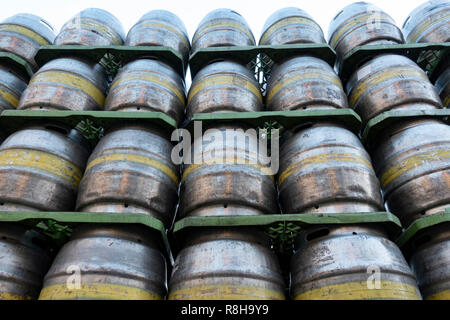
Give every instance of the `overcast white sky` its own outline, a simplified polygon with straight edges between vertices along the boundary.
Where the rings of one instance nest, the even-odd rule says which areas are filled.
[[[329,23],[334,16],[345,6],[356,0],[312,0],[306,1],[294,0],[262,0],[258,1],[238,0],[164,0],[160,1],[140,0],[98,0],[94,1],[82,0],[15,0],[9,1],[1,0],[0,21],[14,14],[23,12],[36,14],[50,22],[58,30],[69,19],[84,8],[95,7],[104,9],[115,15],[122,23],[126,32],[130,29],[145,12],[155,9],[163,9],[171,11],[180,17],[184,22],[191,38],[200,20],[211,10],[224,7],[232,9],[242,14],[251,27],[257,41],[258,41],[265,20],[276,10],[288,6],[298,7],[306,11],[321,25],[326,37]],[[426,0],[372,0],[371,2],[392,16],[400,28],[407,16],[413,9]]]

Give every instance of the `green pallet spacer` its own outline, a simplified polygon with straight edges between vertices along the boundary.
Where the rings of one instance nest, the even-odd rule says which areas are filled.
[[[6,52],[0,52],[0,63],[4,64],[6,66],[10,66],[15,69],[19,71],[20,75],[24,76],[25,77],[27,82],[33,75],[34,74],[32,69],[30,65],[23,59],[16,55],[12,53]]]

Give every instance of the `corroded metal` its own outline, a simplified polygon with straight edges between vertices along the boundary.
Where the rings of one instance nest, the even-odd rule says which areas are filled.
[[[15,109],[19,102],[21,95],[27,86],[27,83],[23,76],[14,69],[9,67],[7,64],[0,64],[0,114],[3,110],[10,109]]]

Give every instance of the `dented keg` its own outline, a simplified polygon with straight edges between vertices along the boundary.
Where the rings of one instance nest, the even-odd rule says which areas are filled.
[[[269,164],[264,163],[264,154],[258,150],[258,138],[255,130],[242,125],[223,124],[212,129],[205,131],[204,135],[195,139],[193,143],[191,157],[184,166],[180,190],[181,199],[179,211],[181,216],[238,215],[250,215],[273,214],[278,213],[275,184],[272,171]]]
[[[27,82],[21,73],[14,69],[3,63],[0,63],[0,113],[4,110],[17,108],[22,92],[27,88]]]
[[[34,59],[37,52],[41,46],[52,45],[56,35],[53,27],[45,20],[35,15],[23,13],[9,17],[0,23],[0,51],[5,51],[15,54],[28,62],[33,70],[36,71],[38,67]]]
[[[143,15],[135,25],[129,30],[126,40],[125,45],[132,46],[164,46],[172,48],[182,56],[186,66],[188,61],[190,49],[190,44],[188,34],[184,24],[175,14],[165,10],[152,10]]]
[[[164,299],[167,291],[166,284],[166,263],[164,257],[158,248],[155,235],[143,226],[131,225],[82,225],[75,230],[69,242],[65,244],[56,257],[44,280],[44,285],[39,297],[40,300],[79,300],[83,299],[136,300],[157,300]]]
[[[387,54],[378,56],[361,66],[351,77],[346,86],[346,91],[349,97],[349,104],[361,117],[365,123],[366,122],[383,112],[391,110],[433,110],[442,106],[437,90],[431,83],[423,70],[411,60],[403,56]]]
[[[291,264],[291,277],[292,281],[291,294],[292,298],[298,300],[350,300],[373,299],[395,299],[418,300],[421,296],[414,276],[400,250],[386,235],[379,227],[359,225],[349,225],[347,226],[319,226],[300,232],[296,246],[296,251]]]
[[[94,8],[88,8],[80,12],[63,25],[54,42],[55,45],[83,45],[98,46],[121,45],[124,43],[125,33],[121,22],[112,14],[102,9]]]
[[[450,186],[450,127],[438,120],[426,120],[420,119],[398,123],[385,130],[380,137],[377,148],[373,151],[373,163],[380,181],[386,203],[390,211],[399,217],[404,227],[407,227],[410,223],[419,218],[442,211],[445,207],[450,205],[450,196],[449,192]]]
[[[331,47],[335,49],[341,60],[345,55],[358,46],[367,45],[400,44],[405,42],[401,31],[397,26],[394,20],[386,13],[372,4],[365,2],[355,2],[342,9],[333,19],[329,27],[329,36],[328,41]]]
[[[103,108],[105,99],[106,81],[106,75],[103,67],[98,64],[85,59],[72,57],[73,58],[61,58],[55,59],[45,64],[31,79],[27,88],[23,93],[17,109],[28,110],[67,110],[80,111],[97,110]]]
[[[12,134],[0,145],[0,211],[70,211],[74,209],[77,190],[81,179],[89,151],[81,134],[75,130],[71,130],[59,125],[48,124],[44,126],[38,125],[27,127]]]
[[[0,255],[1,259],[0,268],[0,300],[29,300],[37,298],[41,289],[44,276],[50,266],[50,258],[44,246],[40,246],[39,243],[43,244],[44,239],[36,232],[25,228],[17,224],[11,223],[0,223]]]
[[[202,48],[212,47],[235,46],[248,46],[255,45],[255,39],[250,28],[244,18],[238,13],[229,9],[216,9],[207,14],[200,23],[192,39],[192,52]]]
[[[307,56],[299,56],[287,60],[273,68],[267,87],[266,103],[269,110],[278,111],[282,111],[304,109],[323,109],[348,108],[347,98],[339,78],[330,65],[320,59]]]
[[[446,223],[438,225],[422,230],[415,240],[415,249],[411,257],[410,262],[411,267],[417,278],[418,284],[424,299],[429,300],[450,300],[450,270],[448,266],[450,265],[450,223]]]
[[[442,101],[445,108],[449,108],[450,106],[450,66],[444,70],[436,81],[435,85],[440,95]]]
[[[282,146],[280,152],[280,167],[278,179],[280,202],[285,213],[335,213],[370,212],[383,211],[383,204],[378,179],[372,166],[370,157],[357,136],[350,131],[336,124],[324,123],[320,123],[298,129]]]
[[[434,0],[432,1],[427,1],[412,11],[405,21],[403,27],[403,32],[408,43],[449,42],[450,40],[450,2],[447,0]]]
[[[110,111],[156,111],[163,112],[168,115],[179,123],[181,122],[184,116],[185,102],[186,98],[184,80],[168,65],[160,61],[149,59],[139,59],[127,64],[122,68],[114,79],[105,103],[105,110]]]
[[[86,170],[80,185],[77,202],[77,210],[85,212],[110,212],[133,213],[144,213],[163,221],[167,226],[172,222],[178,197],[177,195],[179,178],[178,169],[171,161],[172,144],[166,139],[165,134],[154,128],[144,125],[126,125],[112,129],[100,140],[89,159]]]
[[[232,112],[239,111],[246,112],[263,110],[263,104],[262,95],[257,82],[252,72],[240,64],[232,61],[220,61],[209,64],[198,72],[193,81],[188,95],[187,118],[190,119],[195,113],[216,112]]]
[[[263,28],[262,34],[258,45],[278,45],[304,43],[326,43],[322,29],[313,19],[310,15],[303,10],[293,7],[288,7],[279,10],[272,14],[267,20]]]
[[[177,256],[169,285],[169,300],[236,300],[240,299],[251,300],[283,300],[285,288],[279,264],[274,253],[270,250],[264,235],[257,230],[229,230],[197,231],[186,240],[184,248]]]

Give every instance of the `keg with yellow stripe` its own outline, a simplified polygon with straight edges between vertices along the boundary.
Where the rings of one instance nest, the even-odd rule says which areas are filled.
[[[74,232],[70,240],[59,252],[45,277],[43,287],[39,297],[40,300],[163,300],[167,292],[166,283],[166,261],[159,249],[155,234],[143,226],[131,225],[113,225],[94,224],[79,226]]]
[[[41,46],[52,45],[56,35],[54,28],[46,21],[40,17],[32,14],[20,13],[6,19],[0,23],[0,51],[4,51],[12,53],[20,57],[30,64],[30,66],[35,72],[38,68],[34,58],[37,52]]]
[[[373,152],[373,162],[383,190],[385,200],[389,210],[400,218],[404,227],[408,226],[411,222],[424,216],[433,214],[441,211],[450,204],[450,127],[441,121],[420,119],[408,121],[396,124],[387,129],[380,137],[378,145]]]
[[[280,152],[280,168],[278,178],[278,186],[281,205],[285,213],[343,213],[384,211],[379,182],[372,166],[370,157],[357,136],[350,131],[338,125],[330,123],[320,123],[301,128],[283,143]]]
[[[412,241],[414,241],[414,250],[410,259],[410,265],[417,278],[418,284],[424,299],[429,300],[450,300],[450,270],[448,266],[450,265],[450,223],[446,222],[423,230],[419,232]]]
[[[212,231],[198,230],[186,239],[184,247],[177,256],[169,285],[169,300],[284,300],[285,286],[277,258],[269,248],[268,241],[261,232],[253,230],[221,230]]]
[[[89,8],[81,11],[64,24],[54,41],[54,45],[86,45],[95,46],[122,45],[124,42],[125,36],[125,32],[121,23],[114,15],[102,9],[94,8]]]
[[[278,111],[298,110],[307,109],[325,109],[348,108],[347,98],[340,80],[330,65],[318,58],[307,56],[298,56],[284,61],[274,67],[267,85],[266,103],[269,110]]]
[[[86,142],[78,132],[57,124],[50,124],[46,125],[35,125],[24,128],[10,135],[0,146],[0,211],[74,211],[77,191],[89,153],[89,148]]]
[[[0,65],[0,113],[4,110],[13,109],[17,108],[22,92],[27,88],[27,82],[25,76],[20,72],[14,68],[12,68],[6,64],[2,63]]]
[[[51,261],[48,252],[45,247],[40,245],[45,243],[45,239],[35,231],[29,230],[20,225],[12,223],[2,223],[0,226],[0,255],[1,259],[0,268],[0,300],[28,300],[37,299],[42,286],[44,276],[50,266]]]
[[[245,19],[238,13],[232,10],[221,8],[209,12],[202,20],[198,26],[192,40],[192,53],[202,48],[232,46],[251,46],[256,44],[255,39],[252,32]]]
[[[274,214],[278,212],[274,179],[274,173],[266,156],[258,147],[258,137],[255,130],[244,125],[238,124],[219,124],[213,128],[206,128],[203,136],[195,137],[191,150],[190,158],[185,161],[180,190],[181,200],[179,210],[180,217],[190,216],[256,215]]]
[[[166,225],[172,222],[178,198],[177,192],[179,177],[178,168],[172,163],[171,158],[172,145],[164,133],[147,125],[127,125],[113,128],[100,140],[89,159],[85,173],[80,185],[77,202],[77,210],[85,212],[101,212],[144,213],[163,221]]]
[[[291,298],[298,300],[364,300],[368,299],[397,300],[420,300],[421,296],[414,276],[399,248],[391,241],[387,237],[384,231],[379,227],[363,225],[347,225],[345,226],[317,226],[300,232],[296,244],[296,252],[292,259],[291,266]]]
[[[442,106],[437,89],[432,85],[424,71],[415,63],[411,60],[403,56],[387,54],[378,56],[364,64],[355,71],[347,83],[346,87],[346,91],[348,95],[350,107],[354,109],[360,116],[366,122],[385,111],[396,110],[432,110],[443,107]]]
[[[179,123],[183,121],[186,101],[185,86],[183,78],[175,72],[175,70],[167,64],[163,62],[151,59],[140,59],[129,63],[120,69],[111,86],[105,104],[105,110],[112,111],[156,111],[163,112]]]
[[[18,109],[25,110],[66,110],[79,111],[98,110],[103,108],[105,99],[105,92],[107,84],[106,73],[101,65],[82,58],[73,57],[55,59],[45,64],[31,79],[27,88],[23,93],[19,102]]]
[[[230,61],[220,61],[209,64],[198,72],[193,80],[188,97],[187,114],[187,118],[191,118],[196,113],[229,112],[240,112],[263,111],[263,100],[259,85],[252,72],[242,65],[236,62]]]
[[[355,2],[342,9],[333,19],[330,24],[328,34],[328,42],[336,51],[340,60],[353,49],[358,46],[367,45],[400,44],[405,42],[401,31],[397,26],[394,20],[386,13],[379,8],[370,3],[364,2]]]
[[[444,70],[436,81],[435,85],[440,95],[442,101],[445,108],[449,108],[450,106],[450,66]]]
[[[446,42],[450,42],[450,2],[447,0],[434,0],[432,1],[428,1],[413,10],[404,22],[403,28],[403,32],[408,43]]]
[[[129,31],[124,45],[133,46],[163,46],[172,48],[182,56],[186,66],[187,66],[190,49],[190,42],[186,28],[182,20],[174,14],[165,10],[152,10],[143,15],[135,25]]]
[[[321,28],[308,13],[301,9],[294,7],[287,7],[277,11],[270,16],[264,25],[261,37],[259,41],[259,45],[278,45],[302,43],[326,43],[323,32]]]

